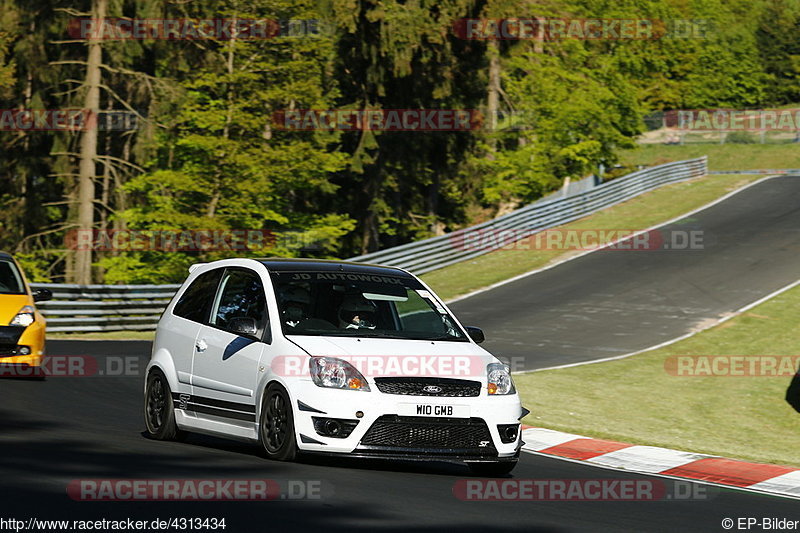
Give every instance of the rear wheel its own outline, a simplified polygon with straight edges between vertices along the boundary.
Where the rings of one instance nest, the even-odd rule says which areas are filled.
[[[261,444],[268,458],[281,461],[293,461],[297,455],[297,447],[294,428],[293,414],[288,394],[280,385],[273,383],[267,389],[263,397],[259,427],[259,436]]]
[[[158,440],[177,440],[183,438],[184,432],[178,429],[175,420],[172,394],[166,378],[161,371],[155,370],[148,375],[145,393],[144,413],[146,429],[149,436]]]
[[[504,462],[470,463],[469,467],[473,474],[484,477],[496,477],[508,475],[516,466],[516,461],[506,461]]]

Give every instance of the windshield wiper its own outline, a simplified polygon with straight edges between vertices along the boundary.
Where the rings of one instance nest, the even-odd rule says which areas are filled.
[[[371,338],[382,338],[399,339],[410,340],[410,338],[406,336],[395,334],[390,333],[376,332],[369,330],[362,330],[354,330],[358,333],[352,336],[357,337],[361,336]]]
[[[424,340],[435,341],[457,340],[463,340],[463,337],[458,337],[453,335],[447,334],[436,337],[425,338]]]
[[[352,329],[348,330],[306,330],[302,332],[293,332],[290,334],[301,334],[315,336],[326,336],[348,338],[364,337],[369,338],[386,338],[410,340],[409,336],[406,336],[388,333],[376,332],[366,329],[362,330],[358,329]]]

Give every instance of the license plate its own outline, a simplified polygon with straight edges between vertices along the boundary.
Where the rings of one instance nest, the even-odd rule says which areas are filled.
[[[417,404],[405,403],[399,405],[399,415],[404,416],[444,417],[457,418],[470,418],[470,407],[465,405],[422,404]]]

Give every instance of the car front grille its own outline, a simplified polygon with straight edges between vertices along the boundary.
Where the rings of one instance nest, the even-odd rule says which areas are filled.
[[[437,449],[443,451],[459,451],[470,450],[489,455],[497,453],[492,441],[487,424],[480,418],[460,419],[433,419],[414,417],[404,417],[393,415],[386,415],[377,419],[361,440],[362,446],[401,449]]]
[[[403,395],[454,397],[476,397],[480,395],[481,383],[476,381],[453,379],[416,377],[412,378],[398,377],[375,378],[375,381],[378,389],[381,393]]]
[[[0,345],[6,350],[15,349],[19,339],[26,328],[22,326],[0,326]]]

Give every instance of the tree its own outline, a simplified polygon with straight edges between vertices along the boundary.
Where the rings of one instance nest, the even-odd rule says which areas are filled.
[[[90,122],[81,135],[78,186],[78,231],[91,233],[94,229],[94,215],[96,162],[98,153],[98,126]],[[97,117],[100,110],[100,97],[102,54],[102,34],[93,38],[89,38],[86,64],[85,93],[82,109],[90,117]],[[88,247],[81,247],[75,253],[75,270],[73,276],[75,283],[88,284],[92,282],[92,250]],[[109,0],[92,0],[92,17],[98,26],[102,27],[105,21]]]
[[[756,32],[760,61],[768,78],[766,85],[767,94],[765,99],[769,105],[779,105],[798,102],[800,98],[800,2],[788,0],[766,0]]]
[[[0,31],[0,91],[5,92],[13,86],[15,78],[15,66],[13,60],[8,55],[8,51],[11,41],[11,36],[4,31]]]
[[[478,109],[484,102],[486,85],[481,76],[486,44],[461,39],[452,32],[452,23],[461,17],[477,16],[479,8],[467,0],[407,2],[354,0],[349,2],[331,2],[331,15],[340,32],[337,44],[336,76],[341,86],[339,107],[347,109]],[[365,252],[412,239],[443,232],[448,225],[461,219],[461,185],[457,168],[475,144],[472,133],[437,132],[393,133],[366,130],[343,134],[342,149],[350,155],[348,169],[336,176],[358,219],[358,232],[352,244],[356,251]]]
[[[161,102],[159,121],[169,127],[157,134],[157,143],[163,148],[148,162],[149,171],[131,178],[125,188],[132,205],[119,215],[129,228],[152,230],[177,229],[205,230],[238,229],[269,230],[278,235],[293,233],[293,241],[282,238],[251,250],[239,250],[238,254],[295,255],[301,253],[301,243],[315,241],[316,253],[326,257],[339,249],[339,238],[353,228],[349,218],[333,209],[322,207],[338,189],[328,178],[343,167],[344,156],[327,147],[335,138],[332,134],[285,131],[274,128],[273,114],[288,109],[317,109],[330,107],[335,89],[328,78],[333,49],[331,36],[279,36],[266,40],[243,40],[235,36],[231,40],[189,43],[178,53],[170,49],[158,62],[158,77],[175,76],[176,91],[171,102]],[[180,275],[190,263],[224,256],[223,251],[203,253],[130,253],[102,260],[109,279],[151,279],[158,275],[172,279]],[[242,2],[222,0],[200,6],[188,4],[184,13],[171,13],[175,18],[286,19],[318,19],[313,2]],[[158,265],[159,274],[153,274],[153,265]]]

